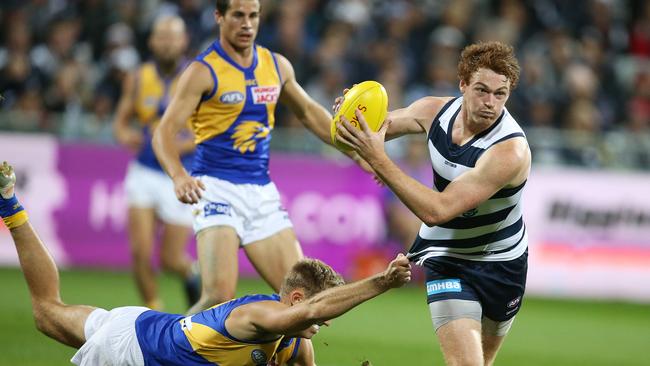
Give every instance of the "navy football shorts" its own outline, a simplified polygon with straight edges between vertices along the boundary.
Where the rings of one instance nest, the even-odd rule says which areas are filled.
[[[495,321],[504,321],[510,319],[519,311],[522,301],[526,283],[528,250],[518,258],[510,261],[484,262],[459,259],[451,257],[434,257],[426,259],[424,263],[426,275],[427,303],[431,303],[437,301],[449,299],[455,299],[477,301],[482,305],[483,316]]]

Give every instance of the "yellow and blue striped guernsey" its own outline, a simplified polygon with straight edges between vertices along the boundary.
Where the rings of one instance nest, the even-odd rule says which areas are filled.
[[[258,45],[253,48],[253,61],[250,67],[244,68],[227,55],[217,40],[210,47],[197,57],[196,61],[203,63],[210,70],[213,80],[213,89],[204,96],[191,118],[191,123],[197,145],[193,176],[206,175],[236,183],[266,184],[270,182],[268,169],[271,132],[274,127],[275,109],[281,90],[282,82],[275,55],[269,50]]]
[[[267,342],[255,342],[239,340],[230,335],[225,326],[225,320],[236,307],[258,301],[279,301],[279,295],[250,295],[230,301],[187,317],[181,315],[162,313],[152,310],[144,312],[137,318],[135,327],[138,340],[146,366],[191,366],[208,365],[231,366],[256,366],[281,365],[295,358],[300,346],[300,338],[280,338]]]
[[[153,131],[159,122],[171,100],[171,96],[175,88],[181,72],[187,64],[185,61],[181,62],[175,72],[169,77],[163,77],[157,65],[153,60],[142,64],[136,72],[136,85],[134,99],[134,113],[141,126],[144,135],[143,144],[137,156],[138,162],[150,168],[161,171],[163,170],[154,153],[151,141]],[[193,160],[193,153],[188,153],[181,157],[184,166],[190,167]]]

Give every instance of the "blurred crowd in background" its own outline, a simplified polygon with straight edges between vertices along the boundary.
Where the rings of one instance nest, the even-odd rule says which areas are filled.
[[[345,87],[366,79],[378,80],[387,88],[391,109],[404,106],[425,95],[458,95],[457,66],[460,52],[465,45],[481,40],[497,40],[514,45],[522,67],[520,83],[507,104],[509,110],[525,128],[536,131],[536,160],[598,167],[607,165],[609,159],[628,159],[619,165],[650,170],[650,145],[638,136],[650,135],[650,1],[644,0],[333,0],[262,0],[262,16],[258,43],[284,55],[293,63],[298,80],[311,96],[328,108]],[[0,54],[0,90],[4,99],[0,107],[0,130],[49,131],[64,137],[112,142],[111,123],[124,75],[148,58],[147,39],[153,21],[161,15],[178,14],[186,21],[191,39],[190,57],[200,52],[219,37],[214,18],[215,0],[3,0],[0,4],[1,35]],[[300,127],[291,115],[280,110],[277,127]],[[627,151],[631,146],[636,146],[633,152],[607,157],[618,150]],[[581,149],[564,148],[568,145],[581,144]],[[598,136],[613,136],[604,141]]]

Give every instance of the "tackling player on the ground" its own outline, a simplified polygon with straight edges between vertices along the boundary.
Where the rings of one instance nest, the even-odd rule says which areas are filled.
[[[279,295],[255,295],[242,297],[190,316],[158,312],[144,307],[119,307],[110,311],[85,305],[68,305],[61,301],[58,272],[55,263],[29,222],[27,214],[14,194],[15,176],[11,167],[5,162],[0,167],[0,216],[10,231],[30,293],[33,313],[37,328],[45,334],[62,343],[79,349],[72,359],[73,364],[87,366],[197,366],[201,365],[244,366],[274,365],[314,366],[313,348],[301,346],[302,340],[312,338],[321,326],[358,305],[392,288],[400,287],[409,281],[411,274],[408,259],[401,254],[387,266],[386,270],[363,280],[344,285],[341,277],[323,262],[312,259],[299,260],[289,271],[282,284]]]
[[[197,276],[192,270],[192,261],[186,251],[192,223],[191,208],[179,202],[175,197],[173,183],[164,172],[153,151],[151,141],[152,135],[162,116],[176,87],[178,77],[187,64],[184,55],[188,41],[184,21],[178,16],[161,17],[154,23],[149,43],[153,56],[152,60],[144,63],[133,73],[128,75],[123,82],[123,90],[116,114],[114,125],[115,136],[118,142],[137,153],[137,157],[129,165],[125,181],[128,204],[128,231],[133,263],[133,272],[139,292],[146,306],[155,309],[162,309],[162,303],[158,295],[155,272],[152,261],[158,221],[162,225],[160,256],[160,263],[163,269],[171,271],[183,280],[189,306],[198,300],[200,290]],[[194,145],[189,130],[185,129],[187,136],[175,142],[179,147],[184,166],[190,166],[193,160]],[[130,123],[133,116],[137,119],[141,129],[131,129]]]

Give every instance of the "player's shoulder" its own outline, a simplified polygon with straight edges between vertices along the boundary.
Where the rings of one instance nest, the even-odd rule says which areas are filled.
[[[277,65],[278,70],[280,74],[281,80],[285,81],[289,79],[293,79],[295,75],[292,63],[284,56],[280,53],[269,51],[273,56]]]
[[[527,170],[531,162],[531,153],[527,141],[523,135],[509,137],[490,146],[480,160],[488,161],[513,170],[514,171],[520,171],[525,168]]]
[[[447,106],[450,101],[454,99],[453,97],[447,97],[427,96],[416,100],[407,107],[407,110],[410,115],[416,116],[421,119],[428,121],[432,120]]]
[[[185,79],[189,79],[191,82],[198,83],[212,83],[213,77],[214,72],[209,65],[203,62],[196,60],[194,60],[188,64],[186,68],[181,74]]]
[[[282,53],[274,52],[269,50],[270,54],[276,59],[279,67],[292,67],[292,65],[288,58],[281,54]]]
[[[422,108],[427,110],[433,113],[435,110],[436,114],[439,111],[452,100],[456,97],[449,97],[429,96],[425,96],[413,102],[410,107],[418,109]]]

